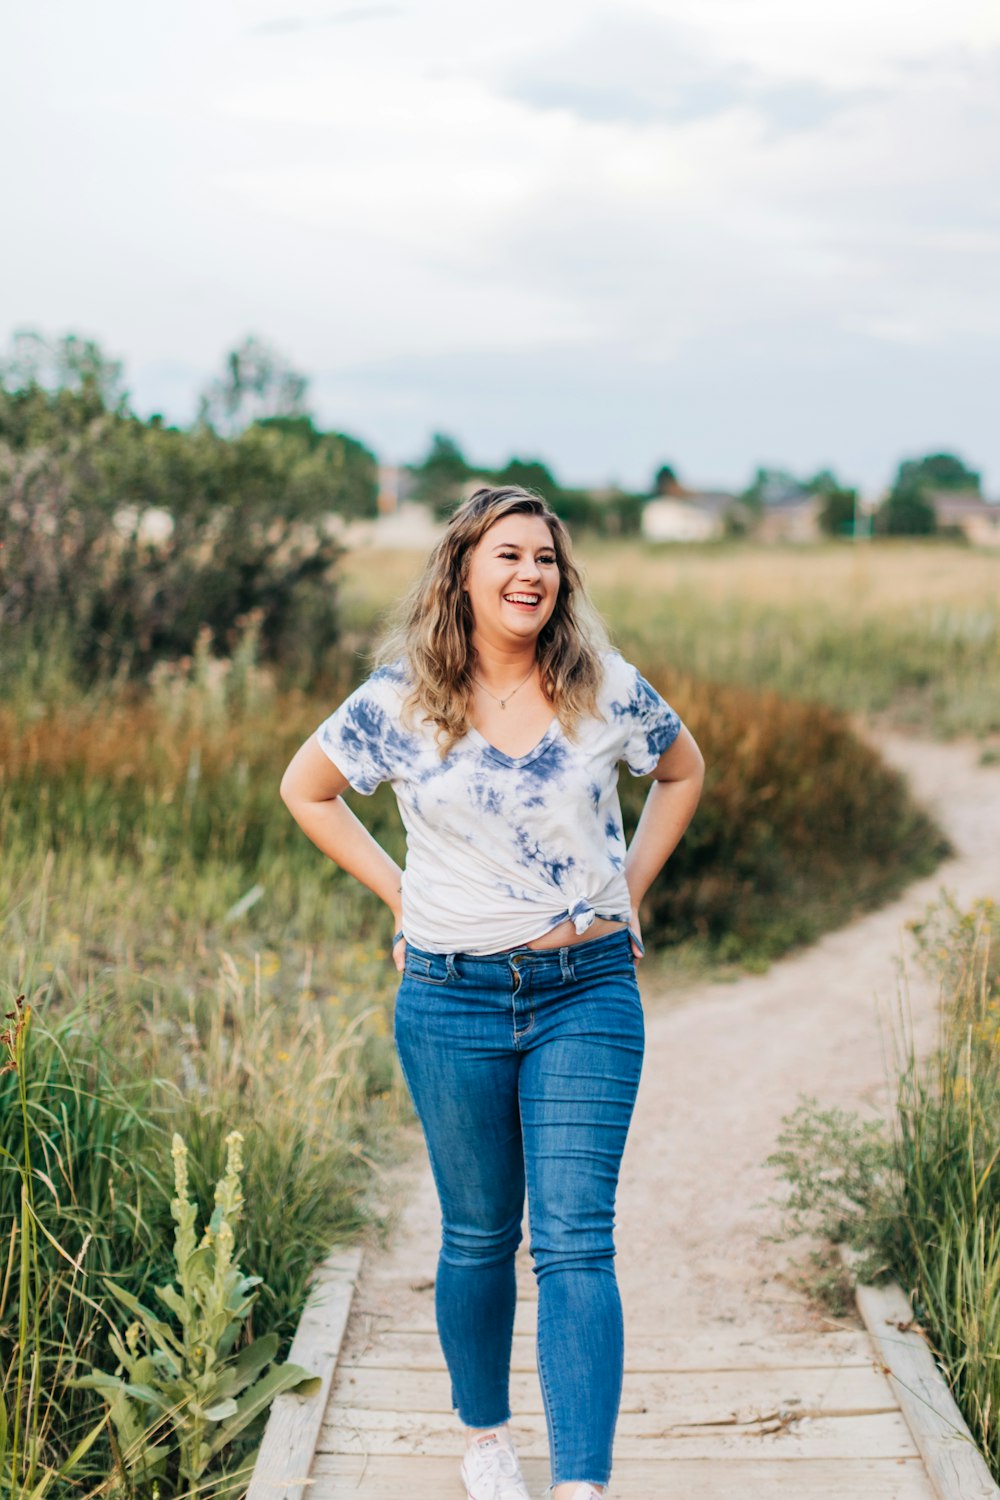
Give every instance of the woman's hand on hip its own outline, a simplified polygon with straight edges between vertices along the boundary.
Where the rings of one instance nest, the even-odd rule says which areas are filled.
[[[644,946],[642,940],[642,934],[638,908],[633,906],[630,913],[629,930],[633,957],[638,960],[644,956]]]
[[[404,967],[406,948],[406,941],[401,931],[397,932],[394,937],[391,951],[394,964],[398,971],[402,972]]]

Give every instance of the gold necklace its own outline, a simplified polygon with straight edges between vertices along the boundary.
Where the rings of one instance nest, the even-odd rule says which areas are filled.
[[[534,673],[537,664],[537,660],[533,665],[527,677],[512,690],[505,697],[501,698],[494,694],[482,683],[480,679],[474,677],[473,680],[487,692],[493,698],[500,703],[501,709],[505,709],[507,701],[527,682]]]

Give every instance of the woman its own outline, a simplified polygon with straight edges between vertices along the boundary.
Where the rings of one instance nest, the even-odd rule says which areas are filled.
[[[436,1321],[467,1448],[460,1469],[469,1500],[528,1500],[509,1427],[508,1385],[515,1303],[515,1262],[527,1189],[533,1267],[538,1285],[537,1359],[550,1445],[553,1500],[596,1500],[608,1483],[623,1371],[623,1314],[614,1269],[613,1212],[620,1161],[639,1080],[645,1034],[634,963],[643,955],[639,903],[683,834],[699,800],[705,763],[688,730],[637,670],[611,649],[573,560],[567,530],[541,499],[517,487],[480,488],[455,511],[379,654],[377,668],[295,754],[280,789],[291,813],[318,847],[383,900],[394,918],[393,959],[402,976],[395,1007],[395,1039],[404,1077],[424,1132],[442,1212],[442,1243],[435,1286]],[[383,780],[393,784],[408,837],[405,870],[400,870],[341,800],[347,786],[367,795]],[[617,787],[618,762],[655,779],[632,843],[625,849]]]

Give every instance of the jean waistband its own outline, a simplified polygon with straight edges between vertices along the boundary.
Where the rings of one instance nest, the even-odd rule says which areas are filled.
[[[468,963],[491,965],[505,965],[516,955],[520,968],[527,965],[565,970],[567,958],[571,956],[574,969],[587,960],[588,954],[600,959],[619,945],[631,955],[631,933],[624,927],[599,937],[557,947],[535,948],[526,945],[495,953],[482,955],[459,952],[444,954],[421,949],[408,943],[407,953],[426,959],[461,958]]]

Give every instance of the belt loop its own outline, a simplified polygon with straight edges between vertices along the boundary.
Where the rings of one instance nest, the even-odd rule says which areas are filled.
[[[455,952],[450,952],[446,954],[446,977],[449,981],[457,980],[458,976],[455,966]]]
[[[569,956],[570,950],[569,946],[563,946],[559,948],[560,957],[561,975],[564,982],[567,982],[575,977],[573,968]]]

